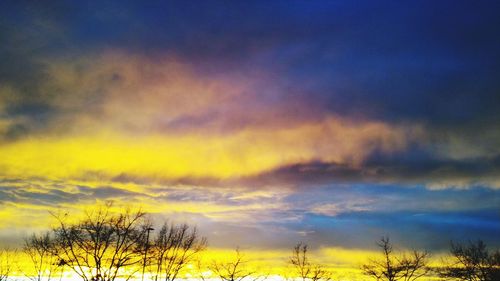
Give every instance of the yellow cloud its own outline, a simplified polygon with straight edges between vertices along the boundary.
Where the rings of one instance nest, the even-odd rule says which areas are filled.
[[[400,149],[405,145],[404,132],[378,123],[357,124],[349,126],[333,118],[327,120],[322,124],[309,124],[298,127],[272,131],[258,130],[250,130],[223,136],[202,136],[194,135],[172,136],[166,135],[127,137],[113,133],[103,133],[85,136],[72,136],[31,138],[5,144],[0,146],[2,174],[7,177],[37,177],[55,179],[85,178],[92,174],[110,178],[125,175],[155,179],[166,179],[188,177],[200,177],[227,178],[253,175],[288,164],[317,160],[355,165],[361,163],[368,153],[377,148],[391,151]]]

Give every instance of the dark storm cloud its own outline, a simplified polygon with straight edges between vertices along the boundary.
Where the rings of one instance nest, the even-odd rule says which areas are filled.
[[[500,21],[498,16],[499,4],[489,1],[422,1],[409,3],[358,1],[320,1],[313,3],[298,1],[249,2],[211,1],[160,1],[78,2],[54,1],[44,4],[27,1],[7,1],[3,3],[1,29],[4,40],[0,52],[3,62],[0,71],[3,82],[19,88],[30,104],[11,109],[12,114],[24,114],[39,120],[51,110],[44,99],[37,100],[37,84],[46,77],[38,60],[51,56],[116,48],[153,55],[160,53],[173,53],[197,64],[206,61],[207,70],[218,71],[222,63],[229,72],[260,68],[271,69],[289,81],[290,93],[300,92],[311,99],[316,99],[323,111],[400,121],[409,120],[425,121],[431,129],[446,130],[450,127],[467,127],[467,132],[478,133],[477,123],[481,122],[483,130],[497,129],[500,85],[497,78],[500,72],[498,28]]]
[[[267,186],[283,184],[296,187],[320,185],[331,183],[354,183],[358,182],[389,183],[397,183],[405,185],[421,184],[438,187],[454,187],[483,186],[498,187],[498,178],[500,174],[500,155],[496,154],[460,159],[451,159],[445,156],[440,156],[435,152],[429,151],[427,147],[413,147],[398,153],[388,154],[376,152],[369,156],[363,164],[358,166],[347,165],[342,163],[315,161],[284,166],[255,176],[239,179],[240,181],[250,185],[261,186]]]
[[[24,114],[40,120],[40,111],[48,115],[46,101],[37,99],[37,84],[46,78],[38,60],[52,56],[86,52],[109,48],[118,48],[153,55],[159,53],[174,53],[192,62],[209,61],[209,65],[224,65],[230,71],[252,68],[268,68],[288,78],[291,92],[299,91],[323,104],[323,110],[356,115],[370,115],[378,118],[394,120],[412,119],[439,125],[439,129],[469,124],[470,132],[476,132],[475,122],[487,122],[487,129],[497,128],[494,122],[499,120],[496,111],[500,103],[497,93],[500,87],[497,77],[500,73],[498,27],[500,23],[497,13],[499,4],[489,1],[421,1],[412,3],[357,1],[327,1],[311,3],[300,1],[247,2],[211,1],[150,1],[146,3],[133,1],[105,2],[98,1],[80,2],[53,1],[44,4],[28,1],[5,1],[2,5],[1,35],[5,43],[0,48],[2,81],[20,89],[32,110],[12,109],[13,114]],[[207,66],[213,71],[220,68]]]

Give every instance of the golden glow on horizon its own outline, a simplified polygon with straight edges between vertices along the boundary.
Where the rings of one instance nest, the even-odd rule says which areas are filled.
[[[336,248],[322,248],[310,251],[309,256],[311,262],[321,264],[331,272],[335,280],[371,280],[361,273],[360,266],[370,258],[379,257],[379,252],[356,249]],[[270,276],[273,279],[283,279],[287,280],[298,277],[294,274],[294,270],[287,262],[291,252],[287,250],[257,249],[240,249],[244,263],[242,267],[247,271],[256,273],[254,275]],[[207,251],[203,252],[199,258],[201,265],[201,271],[197,262],[188,265],[181,274],[181,279],[199,279],[199,275],[203,274],[207,279],[216,278],[207,266],[215,261],[220,262],[230,262],[235,256],[235,249],[215,248],[211,247]],[[17,265],[13,271],[12,276],[22,277],[26,274],[33,274],[33,269],[29,259],[24,253],[12,251],[10,254],[11,260]],[[430,266],[435,267],[443,266],[442,260],[444,253],[441,253],[433,255],[430,261]],[[77,277],[72,271],[66,268],[63,277],[72,279]],[[61,272],[59,268],[53,274],[59,278]],[[435,277],[429,276],[432,281]]]

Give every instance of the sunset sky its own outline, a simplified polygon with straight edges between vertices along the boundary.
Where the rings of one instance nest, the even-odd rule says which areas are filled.
[[[49,228],[52,222],[48,211],[64,210],[75,213],[110,199],[120,206],[142,207],[158,220],[165,218],[197,225],[213,249],[227,250],[239,248],[278,260],[286,259],[286,254],[299,240],[307,243],[329,263],[353,266],[377,247],[374,242],[386,234],[402,249],[417,248],[440,253],[448,250],[451,240],[483,239],[490,246],[500,245],[500,1],[218,1],[0,1],[0,242],[5,245],[18,245],[27,234]]]

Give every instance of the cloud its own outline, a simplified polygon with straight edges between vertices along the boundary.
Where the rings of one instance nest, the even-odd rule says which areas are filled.
[[[309,212],[316,214],[330,216],[335,216],[342,213],[355,212],[359,212],[370,211],[369,205],[371,204],[369,200],[363,201],[365,200],[358,200],[358,202],[353,200],[348,202],[340,203],[333,203],[319,204],[313,207]]]
[[[84,178],[93,174],[108,179],[124,176],[162,180],[175,180],[181,178],[206,178],[225,179],[253,175],[285,165],[306,161],[332,161],[358,166],[375,150],[389,153],[404,149],[408,138],[417,130],[372,120],[353,120],[334,115],[318,115],[306,107],[296,110],[299,100],[283,99],[282,90],[272,85],[271,81],[240,77],[198,74],[191,68],[181,62],[168,58],[154,62],[142,57],[118,53],[106,53],[98,56],[47,62],[46,72],[49,79],[41,84],[36,93],[50,111],[47,120],[35,118],[39,109],[13,110],[6,117],[24,116],[29,122],[25,136],[5,141],[0,149],[3,156],[0,164],[6,177]],[[259,90],[267,90],[264,96]],[[10,103],[8,108],[17,108]]]
[[[380,182],[424,183],[431,187],[472,186],[479,185],[498,186],[496,167],[480,168],[483,162],[491,164],[499,154],[497,80],[495,27],[499,19],[486,4],[455,3],[452,10],[445,4],[414,3],[409,6],[395,3],[353,5],[349,3],[320,3],[306,6],[299,2],[269,5],[224,3],[216,10],[225,16],[222,22],[208,3],[198,3],[206,8],[156,2],[149,5],[102,3],[67,4],[63,1],[49,5],[7,3],[9,14],[2,18],[2,33],[11,44],[2,45],[0,53],[7,63],[1,67],[0,110],[0,135],[4,156],[25,149],[31,155],[21,162],[28,167],[3,165],[13,178],[23,174],[29,177],[84,177],[154,182],[227,184],[273,182],[284,177],[311,182],[374,180]],[[102,157],[102,163],[89,163],[76,154],[81,151]],[[412,159],[414,145],[431,158],[417,163]],[[145,156],[140,159],[133,153],[142,149]],[[36,145],[54,155],[33,150]],[[316,167],[318,163],[328,166],[328,172]],[[109,163],[118,158],[124,167]],[[52,140],[61,149],[49,147]],[[137,147],[140,141],[150,148]],[[447,10],[446,17],[436,11]],[[367,19],[353,24],[355,18]],[[156,156],[154,147],[162,147]],[[286,178],[279,185],[289,184]]]
[[[442,156],[436,153],[432,154],[427,146],[423,145],[418,148],[409,148],[393,153],[372,153],[358,166],[344,163],[315,161],[287,165],[252,176],[240,180],[249,186],[264,186],[283,185],[296,188],[303,188],[307,186],[320,186],[330,184],[369,183],[386,184],[397,184],[401,186],[407,186],[422,185],[432,189],[461,188],[470,188],[479,187],[498,188],[500,170],[498,164],[498,155],[486,155],[479,157],[460,159],[453,159],[448,156]],[[414,149],[418,150],[418,152],[411,151]]]
[[[499,231],[498,190],[486,188],[433,190],[422,187],[403,187],[396,185],[355,185],[349,184],[325,186],[306,189],[270,189],[249,191],[248,187],[236,188],[178,185],[119,183],[114,182],[62,181],[12,179],[2,181],[0,185],[0,211],[4,219],[0,228],[0,235],[15,244],[20,242],[20,238],[33,231],[43,231],[55,223],[49,212],[66,212],[76,220],[82,212],[106,201],[114,201],[116,211],[126,207],[139,207],[150,214],[156,224],[165,220],[196,225],[215,248],[229,248],[238,246],[252,248],[287,249],[298,241],[308,242],[314,247],[336,247],[364,249],[374,248],[373,241],[384,235],[389,235],[403,248],[419,247],[446,250],[450,239],[459,240],[472,237],[484,239],[488,244],[495,245],[495,238]]]
[[[333,113],[297,90],[290,92],[287,78],[269,74],[206,72],[196,64],[171,56],[161,56],[153,60],[149,57],[111,49],[100,53],[67,57],[39,59],[38,64],[43,73],[29,95],[23,94],[15,84],[7,84],[1,88],[0,131],[4,139],[0,148],[4,156],[0,163],[5,177],[32,177],[94,179],[133,181],[219,185],[286,186],[303,184],[310,185],[332,182],[398,182],[406,184],[425,184],[432,188],[441,187],[498,186],[498,173],[496,163],[498,136],[489,124],[476,128],[444,128],[416,122],[391,122],[375,119]]]

